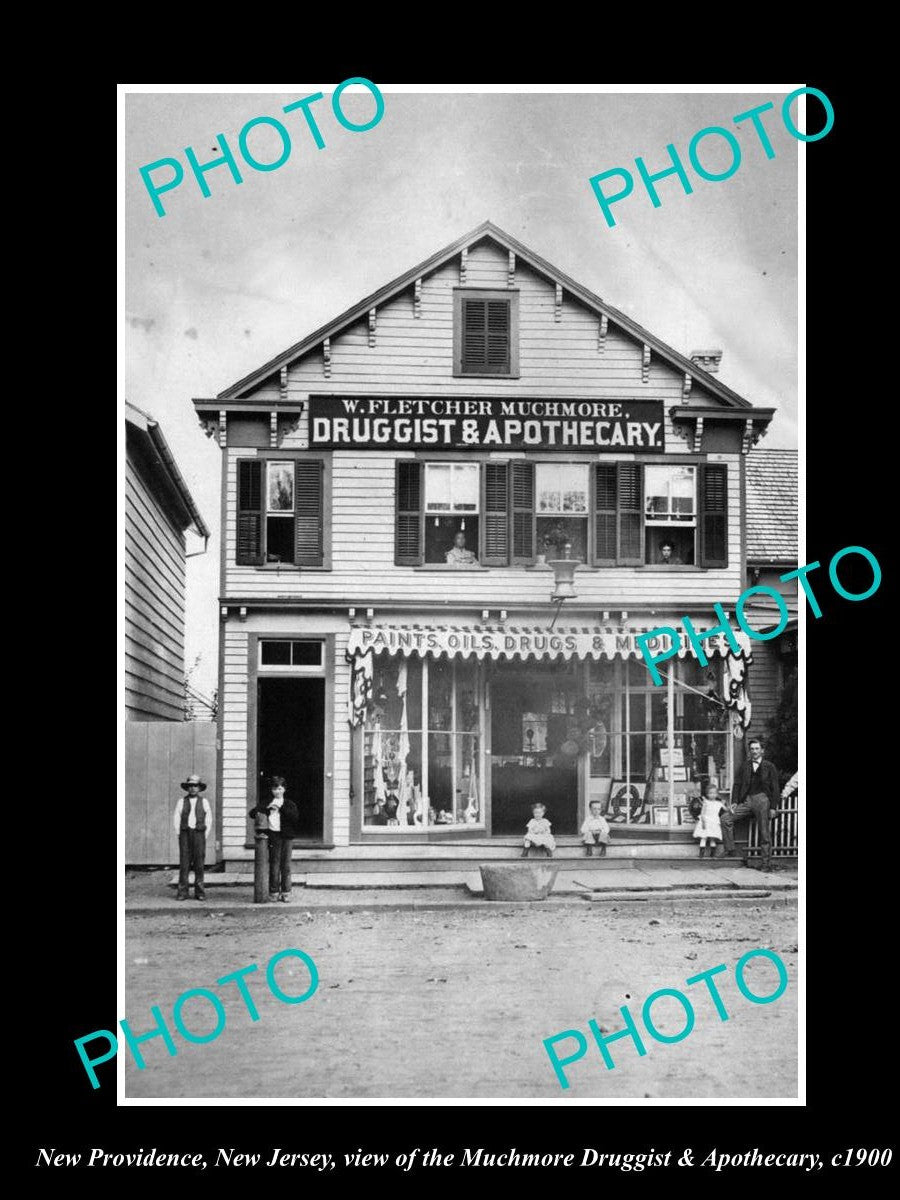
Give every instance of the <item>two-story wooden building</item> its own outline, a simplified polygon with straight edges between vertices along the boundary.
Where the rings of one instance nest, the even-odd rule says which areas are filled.
[[[207,542],[210,535],[156,419],[126,401],[126,470],[124,567],[125,689],[126,720],[135,721],[184,721],[186,531],[190,529]]]
[[[685,357],[488,222],[414,268],[212,399],[194,401],[201,420],[222,446],[221,706],[221,840],[227,865],[253,855],[248,813],[267,774],[283,773],[304,817],[296,858],[335,859],[433,855],[434,844],[487,843],[513,851],[537,798],[544,801],[557,836],[576,835],[589,799],[601,798],[613,823],[633,839],[676,833],[687,798],[712,774],[727,787],[749,713],[747,640],[735,656],[720,636],[708,641],[708,666],[689,653],[665,663],[666,685],[655,687],[634,639],[638,633],[690,617],[698,631],[715,627],[714,603],[731,610],[745,586],[745,457],[772,417],[718,381],[716,351]],[[554,602],[555,562],[577,558],[573,598]]]

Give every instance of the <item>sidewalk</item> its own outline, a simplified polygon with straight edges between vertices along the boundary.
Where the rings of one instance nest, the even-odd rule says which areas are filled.
[[[345,874],[309,876],[315,882],[295,884],[289,902],[254,905],[252,876],[222,873],[206,874],[206,902],[175,900],[175,872],[170,869],[126,872],[126,914],[136,917],[171,911],[187,916],[212,912],[305,912],[315,908],[336,911],[371,908],[501,908],[509,905],[483,900],[480,872],[431,873],[388,878],[374,886],[370,874],[363,885],[352,885]],[[780,865],[766,873],[737,864],[661,862],[645,861],[632,865],[587,872],[572,863],[561,868],[552,895],[542,904],[553,907],[592,904],[674,904],[767,902],[782,905],[797,900],[797,866]]]

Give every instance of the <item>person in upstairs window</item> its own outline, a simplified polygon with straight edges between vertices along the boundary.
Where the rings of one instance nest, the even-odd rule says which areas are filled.
[[[207,830],[212,826],[212,816],[209,803],[201,793],[207,790],[207,785],[198,774],[192,774],[180,785],[186,794],[176,801],[173,822],[179,845],[179,877],[176,899],[180,901],[188,899],[189,891],[189,872],[193,868],[194,876],[195,899],[205,901],[204,870]]]
[[[660,547],[660,555],[659,562],[663,565],[682,565],[682,561],[676,552],[673,542],[667,539],[663,541]]]
[[[778,806],[780,789],[777,769],[772,763],[764,759],[764,745],[758,737],[750,737],[748,744],[749,758],[740,764],[735,773],[731,808],[723,811],[720,818],[724,845],[727,856],[734,853],[734,821],[748,815],[756,822],[760,852],[760,869],[769,871],[771,864],[771,842],[770,829],[772,813]]]
[[[445,557],[448,564],[453,565],[471,565],[476,562],[475,555],[471,550],[467,549],[465,544],[466,540],[465,531],[459,530],[454,537],[454,544],[446,553]]]

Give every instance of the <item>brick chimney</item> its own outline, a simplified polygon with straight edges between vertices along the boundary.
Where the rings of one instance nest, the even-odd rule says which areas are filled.
[[[692,351],[690,355],[691,361],[697,366],[707,372],[712,374],[717,373],[720,365],[723,353],[722,349],[705,349]]]

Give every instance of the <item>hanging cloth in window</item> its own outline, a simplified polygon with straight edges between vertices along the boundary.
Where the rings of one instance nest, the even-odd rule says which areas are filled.
[[[351,684],[348,705],[348,719],[351,726],[357,726],[363,721],[367,707],[371,699],[373,687],[374,657],[370,651],[353,657],[352,662]]]
[[[410,794],[410,784],[407,760],[410,750],[408,727],[407,692],[408,664],[404,659],[398,667],[397,686],[397,693],[401,700],[401,712],[398,754],[400,766],[398,782],[398,804],[397,818],[401,826],[411,823],[408,819]]]
[[[747,669],[750,659],[749,654],[737,656],[730,652],[725,657],[726,674],[725,687],[725,705],[734,713],[733,720],[736,727],[739,722],[742,731],[750,725],[752,707],[747,685]]]
[[[380,722],[376,722],[372,740],[372,753],[374,776],[374,798],[377,810],[381,811],[387,796],[384,778],[384,748],[382,731]]]
[[[468,803],[464,815],[465,822],[471,824],[477,823],[479,819],[478,788],[476,766],[473,754],[467,765],[468,775]]]

